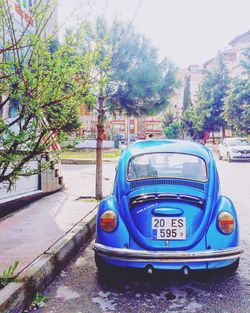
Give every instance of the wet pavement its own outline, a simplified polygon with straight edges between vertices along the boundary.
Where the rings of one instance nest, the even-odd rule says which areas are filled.
[[[249,225],[250,187],[250,163],[228,163],[224,161],[218,161],[218,167],[221,178],[222,192],[233,200],[237,208],[238,212],[241,230],[241,244],[245,251],[241,258],[240,266],[237,272],[230,276],[219,271],[206,273],[199,272],[186,278],[176,273],[170,274],[159,270],[152,275],[147,275],[137,270],[115,270],[105,276],[99,275],[95,266],[92,248],[93,241],[88,247],[79,252],[77,256],[43,294],[48,296],[47,306],[38,310],[39,313],[54,313],[119,312],[139,312],[206,313],[250,313],[250,269],[249,265],[250,253],[250,229]]]
[[[143,272],[136,270],[115,270],[106,276],[100,276],[97,272],[94,263],[92,244],[83,252],[79,253],[79,255],[48,289],[45,294],[48,295],[48,300],[47,307],[39,310],[38,312],[54,313],[65,312],[69,313],[102,312],[142,312],[203,313],[227,313],[250,312],[249,306],[250,304],[250,281],[242,276],[240,271],[232,276],[222,275],[218,273],[211,273],[207,274],[200,272],[193,276],[186,278],[176,272],[171,274],[160,271],[156,272],[152,275],[148,275]]]

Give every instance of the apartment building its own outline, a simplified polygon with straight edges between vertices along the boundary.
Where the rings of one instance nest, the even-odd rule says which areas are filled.
[[[172,100],[172,110],[174,114],[174,117],[178,119],[181,115],[183,104],[184,93],[185,85],[185,78],[188,77],[190,78],[190,87],[191,99],[194,104],[197,100],[197,93],[199,88],[199,84],[201,83],[203,75],[203,71],[202,73],[203,68],[198,65],[190,65],[188,68],[180,69],[177,74],[177,78],[180,82],[180,87],[176,92]]]
[[[229,42],[227,47],[222,51],[223,56],[224,54],[224,59],[232,77],[234,77],[242,73],[242,69],[240,64],[242,57],[242,53],[245,49],[250,47],[250,30],[246,32],[239,35],[234,38]],[[216,61],[216,57],[210,59],[203,64],[203,66],[206,70],[206,68],[210,69],[214,67]]]
[[[229,47],[230,45],[232,51],[234,51],[235,55],[235,60],[236,61],[232,62],[230,69],[232,78],[233,77],[235,77],[241,74],[242,74],[242,68],[240,63],[242,59],[242,53],[245,49],[250,47],[250,30],[246,32],[237,36],[231,41],[229,43]]]
[[[111,127],[113,136],[120,135],[122,140],[126,141],[129,133],[132,140],[137,139],[144,139],[151,135],[155,138],[160,138],[164,137],[163,132],[162,126],[163,118],[163,113],[152,116],[148,116],[132,117],[128,118],[124,113],[118,116],[113,117],[110,121],[109,127]]]
[[[197,100],[197,93],[204,74],[203,73],[204,69],[212,69],[216,64],[216,56],[208,60],[203,64],[201,66],[197,65],[190,65],[187,69],[183,69],[179,70],[177,77],[181,82],[181,88],[177,92],[173,99],[174,107],[174,111],[177,116],[179,115],[182,109],[182,105],[184,93],[184,82],[185,76],[190,76],[190,83],[191,99],[194,104]],[[246,32],[237,36],[230,41],[227,46],[222,52],[226,64],[229,70],[231,77],[234,77],[242,73],[242,69],[240,63],[242,56],[242,52],[248,47],[250,47],[250,30]]]

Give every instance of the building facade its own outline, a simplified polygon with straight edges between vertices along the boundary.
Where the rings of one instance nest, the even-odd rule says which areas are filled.
[[[242,54],[244,50],[250,47],[250,30],[246,32],[237,36],[228,43],[228,45],[222,52],[226,64],[229,70],[231,77],[235,77],[238,75],[242,74],[241,59],[242,61]],[[216,57],[215,57],[203,63],[203,68],[207,68],[210,69],[214,67],[216,63]]]
[[[186,69],[179,69],[178,73],[177,74],[177,78],[180,82],[180,86],[176,93],[173,97],[171,103],[172,101],[172,107],[171,109],[173,113],[175,118],[178,120],[181,116],[183,106],[183,102],[185,85],[185,78],[188,77],[190,78],[190,86],[191,100],[194,104],[197,100],[197,95],[199,88],[199,84],[201,83],[203,75],[203,68],[198,65],[191,65]]]

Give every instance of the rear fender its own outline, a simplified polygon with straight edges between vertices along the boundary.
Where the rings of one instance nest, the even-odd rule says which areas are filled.
[[[217,202],[213,217],[206,235],[207,244],[207,248],[210,249],[222,249],[227,248],[234,247],[239,245],[239,229],[238,220],[235,208],[233,204],[230,199],[224,196],[220,196]],[[231,234],[227,235],[220,232],[217,226],[218,221],[217,216],[223,211],[224,211],[228,212],[234,216],[235,220],[235,229]]]
[[[113,247],[117,247],[122,248],[128,246],[129,242],[129,237],[127,229],[121,217],[115,196],[111,195],[101,201],[100,205],[99,205],[96,223],[96,242],[99,243]],[[117,225],[116,229],[112,232],[108,233],[104,231],[101,229],[99,221],[102,214],[107,210],[111,210],[115,211],[118,217]]]

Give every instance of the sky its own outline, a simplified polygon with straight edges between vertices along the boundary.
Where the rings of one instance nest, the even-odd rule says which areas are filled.
[[[224,49],[235,36],[250,30],[250,0],[59,0],[59,8],[58,13],[59,25],[65,25],[60,27],[62,33],[64,27],[68,25],[72,26],[76,25],[76,20],[86,18],[86,16],[93,18],[99,15],[105,15],[108,20],[117,17],[124,21],[132,21],[136,31],[143,34],[150,39],[153,45],[158,49],[160,58],[167,57],[180,67],[187,67],[192,64],[202,64],[217,54],[219,50]],[[92,6],[87,5],[90,2]]]

